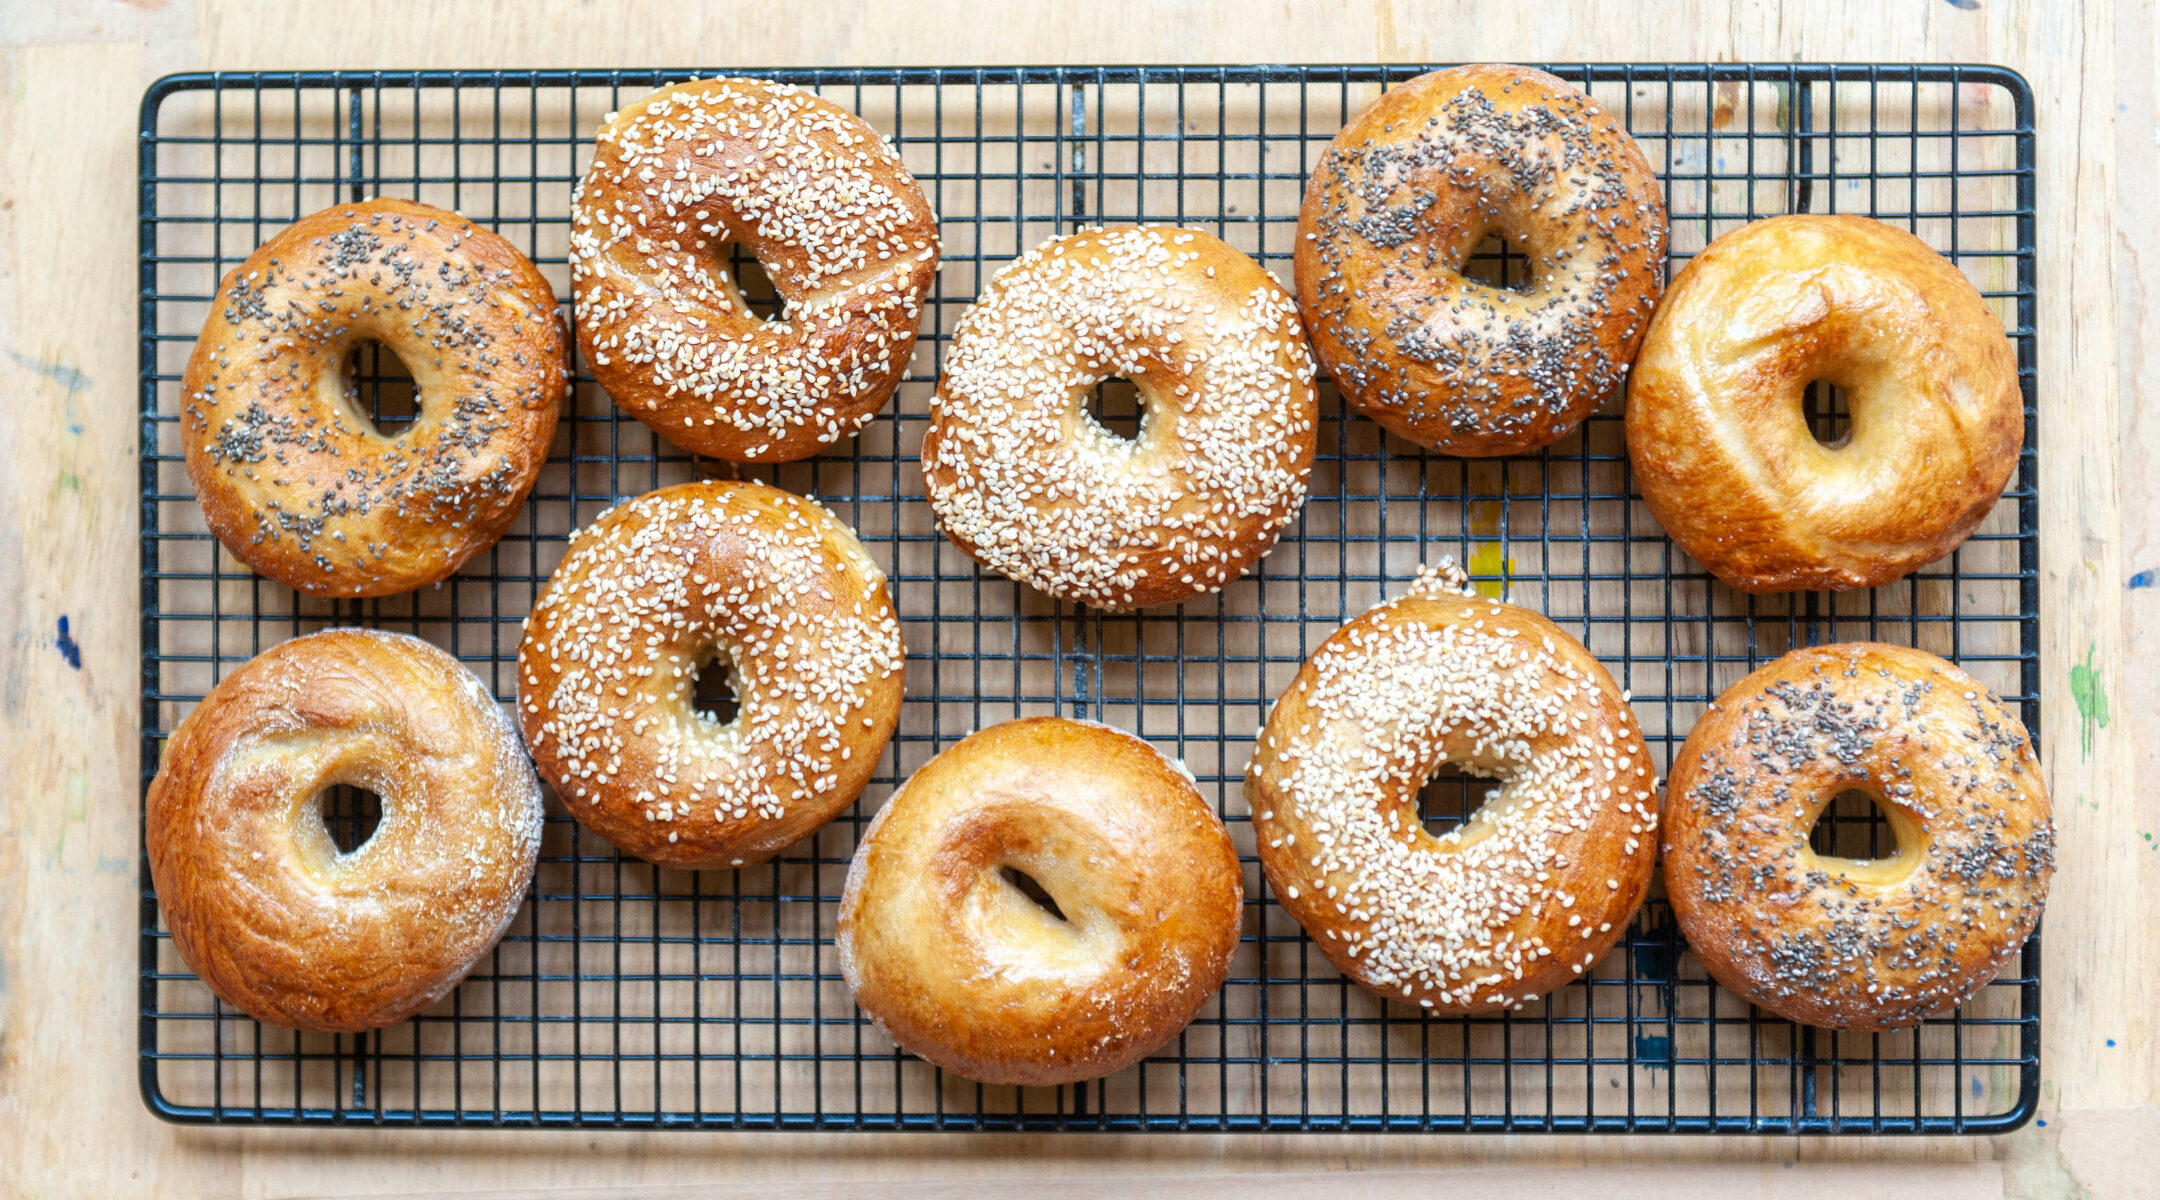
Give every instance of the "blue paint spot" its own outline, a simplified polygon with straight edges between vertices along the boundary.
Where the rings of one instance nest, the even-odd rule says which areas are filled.
[[[81,670],[81,647],[71,638],[68,617],[62,614],[58,620],[57,647],[61,655],[71,668]]]
[[[2043,1128],[2047,1125],[2047,1121],[2043,1119],[2036,1120],[2036,1125]]]
[[[6,353],[17,365],[58,384],[71,396],[89,386],[90,380],[80,370],[62,363],[32,358],[10,348]]]
[[[1671,1038],[1655,1035],[1638,1035],[1635,1041],[1635,1056],[1638,1063],[1656,1068],[1670,1067],[1672,1060]]]
[[[1977,11],[1980,7],[1979,0],[1945,0],[1951,6],[1963,11]]]
[[[2117,1042],[2111,1038],[2105,1040],[2105,1045],[2111,1048],[2115,1046]]]
[[[1981,1098],[1983,1094],[1983,1087],[1982,1080],[1976,1076],[1970,1080],[1972,1096],[1977,1100]]]
[[[2127,587],[2132,590],[2151,588],[2156,582],[2160,582],[2160,572],[2153,569],[2146,569],[2133,574],[2128,581]]]

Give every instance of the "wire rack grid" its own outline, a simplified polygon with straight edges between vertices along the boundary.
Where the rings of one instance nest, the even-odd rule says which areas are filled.
[[[1048,237],[1098,222],[1170,221],[1214,231],[1287,279],[1303,180],[1337,128],[1414,66],[750,71],[816,89],[890,136],[941,214],[944,258],[906,383],[857,440],[810,462],[740,471],[829,502],[888,569],[909,652],[903,724],[858,806],[774,863],[742,872],[678,873],[620,857],[551,802],[537,880],[509,935],[458,990],[415,1020],[370,1035],[336,1036],[263,1028],[214,999],[173,950],[142,868],[139,1076],[149,1106],[188,1122],[961,1130],[1300,1130],[1965,1133],[2013,1129],[2030,1115],[2038,1093],[2038,942],[1959,1012],[1896,1035],[1849,1035],[1798,1027],[1756,1011],[1705,978],[1658,895],[1589,978],[1511,1015],[1440,1019],[1377,1000],[1339,977],[1263,887],[1239,783],[1265,709],[1325,635],[1448,554],[1484,589],[1541,609],[1588,644],[1629,690],[1661,767],[1712,696],[1790,647],[1859,637],[1918,645],[1958,660],[2038,725],[2032,100],[2022,78],[1992,66],[1672,65],[1553,66],[1622,115],[1662,177],[1673,217],[1673,265],[1742,221],[1789,211],[1866,212],[1912,230],[1957,261],[1988,297],[2018,346],[2028,434],[2014,484],[1983,529],[1949,559],[1873,592],[1747,597],[1717,584],[1667,542],[1631,488],[1615,395],[1580,431],[1536,456],[1454,460],[1385,436],[1327,389],[1310,503],[1270,558],[1219,596],[1126,616],[1074,607],[981,572],[934,529],[915,462],[940,353],[962,309],[1000,264]],[[659,84],[719,71],[228,73],[161,79],[141,107],[142,778],[147,788],[165,735],[222,674],[281,639],[343,623],[413,631],[458,655],[509,702],[521,620],[573,529],[622,497],[732,467],[686,456],[616,410],[581,368],[552,459],[512,532],[448,583],[413,595],[363,602],[308,599],[254,577],[204,531],[177,444],[178,376],[221,275],[293,218],[338,201],[389,193],[458,209],[521,245],[567,298],[568,201],[603,113]],[[1248,913],[1229,983],[1181,1036],[1140,1065],[1088,1085],[1018,1091],[953,1079],[898,1051],[856,1012],[830,942],[838,894],[861,828],[898,783],[942,747],[998,719],[1049,713],[1098,718],[1136,732],[1189,764],[1245,859]],[[388,433],[410,418],[416,398],[394,355],[358,360],[351,385]],[[1812,835],[1822,850],[1871,857],[1889,842],[1871,805],[1845,797]],[[1429,824],[1458,823],[1478,800],[1477,782],[1449,776],[1426,789]],[[373,823],[371,797],[339,793],[325,807],[334,835],[349,846]],[[1097,418],[1117,432],[1135,428],[1134,393],[1113,383],[1098,396]],[[1471,271],[1506,286],[1522,261],[1496,240],[1473,257]],[[1807,402],[1820,437],[1837,436],[1842,398],[1816,387]],[[777,310],[771,288],[738,249],[732,262],[761,313]]]

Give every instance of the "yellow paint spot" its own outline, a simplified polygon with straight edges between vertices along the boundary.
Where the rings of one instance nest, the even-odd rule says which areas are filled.
[[[1505,593],[1507,580],[1511,579],[1517,564],[1505,555],[1503,544],[1495,542],[1482,542],[1474,545],[1468,557],[1468,571],[1475,581],[1474,586],[1479,593],[1489,598],[1500,599]],[[1478,578],[1493,576],[1500,578]]]

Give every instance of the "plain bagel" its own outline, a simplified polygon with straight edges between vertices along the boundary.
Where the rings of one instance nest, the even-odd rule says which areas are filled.
[[[894,794],[862,837],[842,896],[836,943],[842,970],[862,1009],[902,1047],[948,1070],[982,1082],[1045,1086],[1096,1078],[1135,1062],[1181,1030],[1222,984],[1238,943],[1242,901],[1241,869],[1226,830],[1182,768],[1134,736],[1090,722],[1033,717],[1004,723],[972,735],[935,756]],[[1027,896],[1022,876],[1040,888],[1046,899]]]
[[[2015,350],[1979,293],[1957,268],[1911,234],[1865,217],[1792,215],[1750,223],[1711,242],[1676,278],[1646,337],[1628,395],[1627,449],[1646,504],[1673,540],[1729,585],[1750,592],[1877,587],[1954,550],[1992,510],[2016,466],[2025,429]],[[1802,393],[1813,380],[1844,388],[1851,427],[1835,445],[1819,442],[1806,423]]]

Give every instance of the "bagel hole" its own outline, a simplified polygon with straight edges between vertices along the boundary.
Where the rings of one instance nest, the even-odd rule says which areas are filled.
[[[1090,420],[1098,427],[1113,437],[1129,442],[1138,440],[1144,423],[1144,406],[1137,387],[1130,379],[1112,378],[1104,381],[1091,391],[1085,410]]]
[[[1499,231],[1490,231],[1481,240],[1460,268],[1460,273],[1470,280],[1498,290],[1527,293],[1533,290],[1531,263],[1526,241],[1509,239]]]
[[[401,435],[417,420],[419,413],[417,387],[410,370],[401,358],[387,346],[371,339],[355,347],[347,355],[342,369],[343,389],[349,407],[382,436],[393,439]]]
[[[1418,800],[1420,820],[1427,832],[1436,837],[1442,836],[1464,825],[1488,802],[1501,786],[1501,780],[1467,773],[1456,764],[1447,763],[1420,789]]]
[[[715,657],[704,662],[697,668],[693,681],[691,707],[705,720],[721,726],[732,722],[740,709],[734,685],[734,672],[731,662]]]
[[[379,794],[364,788],[338,784],[327,790],[320,801],[319,812],[326,830],[341,856],[353,854],[370,841],[381,821],[382,806]]]
[[[1008,884],[1054,919],[1063,922],[1068,920],[1055,900],[1037,880],[1023,871],[1008,865],[1000,868],[1000,874]]]
[[[1803,397],[1803,413],[1810,433],[1820,444],[1829,449],[1840,449],[1849,442],[1851,435],[1851,415],[1843,389],[1823,381],[1813,381],[1805,387]]]
[[[777,289],[763,263],[740,243],[726,243],[705,263],[716,287],[751,318],[766,322],[782,322],[786,320],[786,302]]]
[[[1848,789],[1841,792],[1823,807],[1809,833],[1808,846],[1820,858],[1869,862],[1897,858],[1901,848],[1895,831],[1875,796],[1861,789]]]

